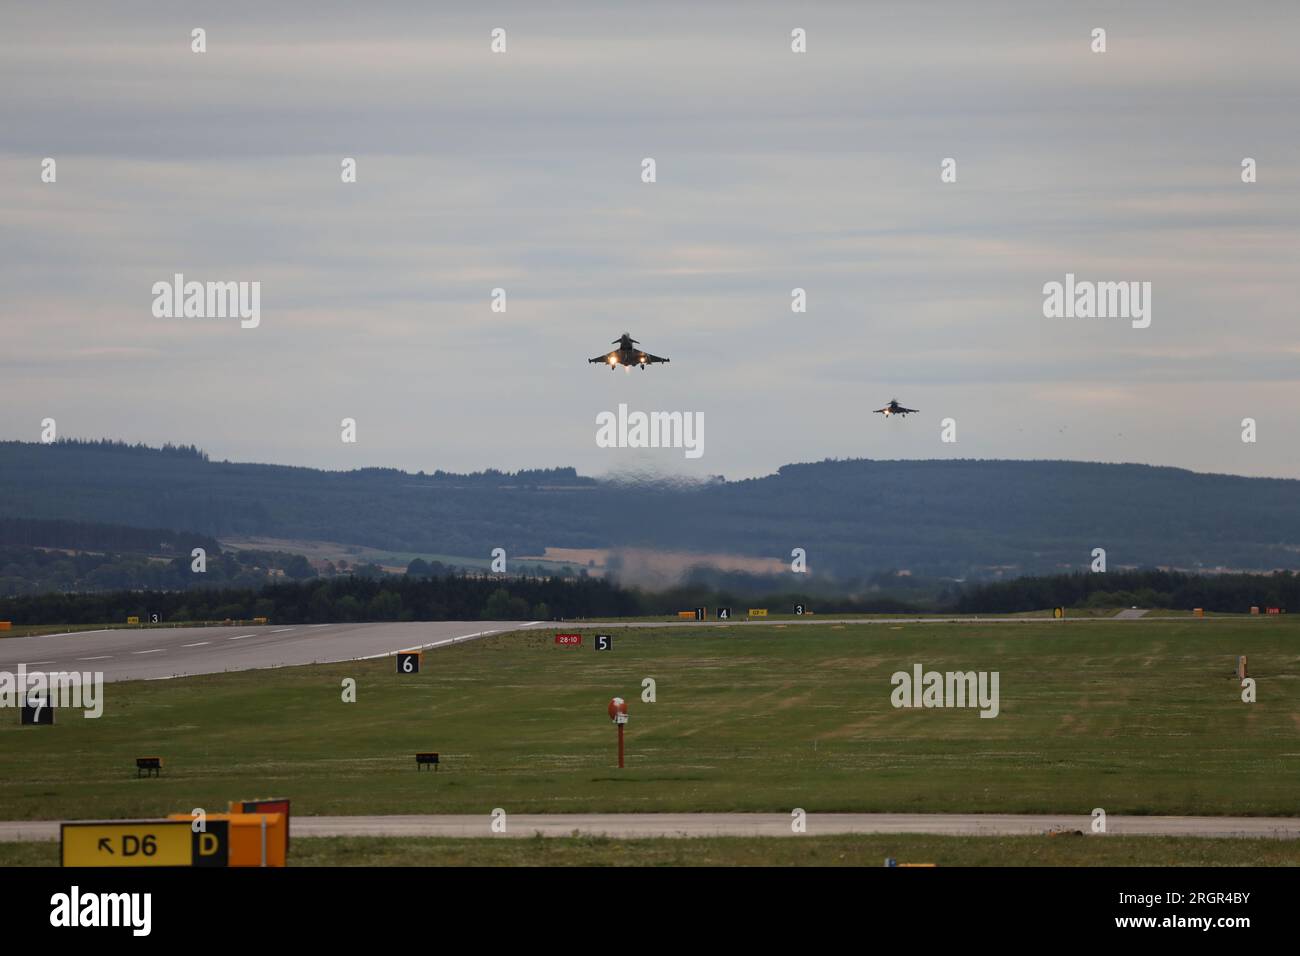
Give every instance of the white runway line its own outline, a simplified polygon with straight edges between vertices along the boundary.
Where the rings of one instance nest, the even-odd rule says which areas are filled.
[[[90,661],[107,659],[111,659],[112,655],[104,655],[102,656],[98,656],[88,657],[77,659],[83,661]]]
[[[136,655],[156,653],[160,653],[165,651],[165,649],[151,649],[133,652],[132,653]]]
[[[251,637],[258,636],[250,634],[251,635],[244,635],[235,637],[231,637],[227,639],[233,641],[235,640],[239,640]]]
[[[56,663],[56,661],[41,661],[37,662],[29,662],[18,665],[24,667],[29,667]]]
[[[294,630],[294,628],[285,628],[277,630],[270,632],[272,633],[281,633]]]
[[[204,646],[209,644],[211,642],[203,641],[205,642],[200,642],[189,644],[182,645],[182,647],[191,647]]]
[[[32,636],[38,636],[48,638],[70,636],[78,636],[101,633],[111,629],[103,628],[100,629],[83,631],[68,632],[64,632],[42,635],[29,635]]]
[[[460,641],[468,640],[501,632],[500,628],[495,630],[481,631],[466,635],[456,636],[438,641],[424,644],[409,646],[392,651],[355,658],[353,660],[369,660],[393,656],[399,653],[415,650],[431,649]]]

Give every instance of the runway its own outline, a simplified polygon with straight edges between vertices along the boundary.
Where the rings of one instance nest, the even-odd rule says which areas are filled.
[[[399,650],[438,647],[534,625],[538,622],[453,622],[240,626],[215,625],[207,627],[118,629],[0,639],[0,671],[16,672],[20,662],[29,671],[58,671],[103,672],[105,681],[170,678],[233,671],[353,660],[391,655]]]
[[[1044,835],[1054,831],[1091,833],[1092,817],[1076,815],[808,813],[805,835],[793,832],[791,814],[710,813],[634,814],[506,814],[504,832],[494,832],[490,815],[294,816],[291,820],[292,837],[445,837],[462,838],[568,836],[574,833],[615,838],[784,837],[847,834],[916,834],[950,836]],[[1292,839],[1300,838],[1300,818],[1131,816],[1108,816],[1105,836],[1161,836]],[[47,821],[0,822],[0,841],[58,840],[60,823]]]
[[[1110,618],[933,617],[861,618],[806,617],[795,620],[670,621],[662,622],[575,621],[555,622],[463,621],[294,625],[123,628],[0,639],[0,671],[16,672],[21,662],[28,670],[102,672],[106,682],[143,679],[161,679],[242,670],[346,661],[391,655],[400,649],[434,648],[512,630],[538,629],[584,633],[621,628],[731,628],[852,625],[879,626],[991,624],[1055,626],[1093,624],[1118,620]],[[1184,623],[1193,619],[1144,617],[1127,619],[1134,624]],[[1198,627],[1214,619],[1198,619]]]

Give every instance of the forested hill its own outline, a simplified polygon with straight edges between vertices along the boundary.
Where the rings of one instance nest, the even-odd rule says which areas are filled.
[[[849,460],[790,465],[765,478],[691,485],[645,483],[632,485],[583,477],[566,468],[512,473],[412,474],[386,468],[333,472],[294,467],[210,461],[195,449],[152,450],[118,444],[0,442],[0,517],[79,520],[153,528],[184,528],[218,537],[233,534],[326,540],[386,549],[482,557],[498,546],[517,556],[540,554],[544,547],[639,547],[785,558],[796,547],[806,548],[810,570],[852,578],[876,569],[905,568],[918,574],[965,576],[1001,567],[1011,574],[1087,568],[1092,548],[1105,548],[1110,566],[1222,567],[1264,569],[1300,567],[1300,481],[1196,474],[1173,468],[1057,461],[953,460],[905,461]]]

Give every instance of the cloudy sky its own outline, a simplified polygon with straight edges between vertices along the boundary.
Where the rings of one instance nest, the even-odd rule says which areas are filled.
[[[632,468],[741,478],[820,458],[1066,458],[1175,465],[1205,471],[1300,477],[1300,124],[1296,4],[968,3],[681,4],[5,3],[0,14],[0,438],[36,440],[47,416],[65,436],[196,443],[218,458],[342,468],[370,465],[457,470],[573,465],[589,475]],[[261,327],[241,330],[237,319],[154,318],[152,285],[179,272],[188,279],[261,282]],[[626,402],[632,410],[702,412],[706,454],[597,448],[596,415]],[[1152,320],[1044,318],[1042,286],[1070,272],[1085,280],[1152,282]],[[630,374],[587,365],[624,329],[672,364]],[[888,421],[869,413],[893,396],[922,414]],[[340,441],[342,418],[358,420],[358,443]],[[341,183],[342,158],[357,159],[358,182]],[[1258,161],[1258,183],[1241,182],[1242,158]],[[790,52],[792,29],[807,30],[807,54]],[[939,182],[944,157],[957,160],[957,183]],[[807,289],[807,313],[791,312],[792,288]],[[957,443],[941,443],[941,419],[956,419]],[[1258,442],[1240,441],[1244,417],[1258,420]],[[192,28],[206,29],[207,53],[191,53]],[[57,160],[57,183],[41,182],[42,158]],[[656,159],[657,183],[641,182],[642,158]],[[491,30],[506,30],[507,53],[491,53]],[[1107,30],[1107,53],[1091,52],[1094,27]],[[494,287],[507,291],[505,314],[489,309]]]

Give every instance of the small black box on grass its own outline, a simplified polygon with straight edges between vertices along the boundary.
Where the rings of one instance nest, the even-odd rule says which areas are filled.
[[[431,766],[436,772],[440,763],[440,757],[438,752],[420,752],[415,755],[417,764],[417,771],[421,770],[428,766]]]
[[[24,700],[20,714],[20,725],[38,725],[51,726],[55,724],[54,707],[50,705],[46,698],[34,695],[29,695]]]
[[[137,778],[143,775],[154,776],[159,776],[163,765],[163,759],[158,756],[145,756],[136,758]]]

